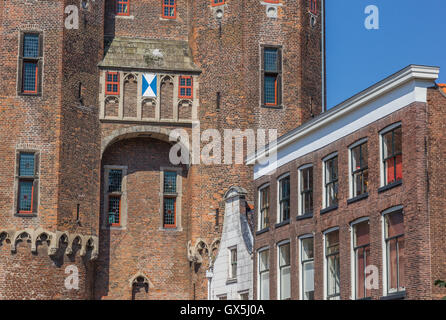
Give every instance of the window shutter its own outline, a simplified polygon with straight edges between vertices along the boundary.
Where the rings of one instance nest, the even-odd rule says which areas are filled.
[[[23,71],[23,49],[24,33],[22,32],[20,32],[19,39],[19,55],[18,68],[17,73],[18,71],[17,78],[17,92],[18,94],[22,92]]]
[[[260,66],[261,78],[260,85],[261,103],[262,107],[264,104],[264,48],[262,45],[261,50]]]
[[[42,59],[40,59],[37,64],[38,68],[37,85],[36,83],[37,88],[37,92],[40,96],[42,93],[42,65],[43,67]]]
[[[277,86],[277,104],[278,106],[282,105],[282,48],[278,48],[277,71],[278,69]]]
[[[37,213],[38,212],[39,192],[39,179],[40,157],[39,153],[35,152],[34,169],[34,176],[35,178],[33,182],[33,199],[32,208],[33,213]]]

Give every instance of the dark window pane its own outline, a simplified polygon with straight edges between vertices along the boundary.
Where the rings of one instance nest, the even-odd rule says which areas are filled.
[[[276,76],[270,76],[266,75],[264,81],[264,100],[266,104],[276,104],[276,80],[277,80]]]
[[[36,88],[37,82],[37,65],[36,63],[32,63],[26,62],[23,67],[23,91],[26,92],[35,92],[37,87]]]
[[[26,34],[24,35],[23,52],[23,56],[27,58],[34,58],[39,56],[39,35],[37,34]]]
[[[164,172],[164,192],[167,193],[176,193],[176,186],[177,172],[173,172],[168,171]]]
[[[175,203],[176,199],[174,198],[164,198],[164,224],[167,225],[175,225]]]
[[[33,186],[33,182],[31,181],[20,181],[19,184],[19,212],[30,212],[32,208],[32,200]]]
[[[109,224],[115,224],[115,225],[120,223],[120,206],[121,198],[119,197],[109,197],[109,205],[108,209],[109,213],[108,218],[109,216]]]
[[[35,170],[35,155],[32,153],[20,153],[19,170],[19,175],[22,176],[34,176]]]
[[[265,48],[264,51],[264,70],[267,71],[277,72],[277,62],[278,54],[277,49],[273,48]]]
[[[109,186],[108,191],[111,192],[121,192],[122,184],[122,170],[110,170],[109,173]]]

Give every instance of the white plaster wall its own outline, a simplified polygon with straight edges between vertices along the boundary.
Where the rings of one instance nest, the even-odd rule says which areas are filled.
[[[227,197],[226,203],[222,236],[218,254],[214,263],[213,270],[213,278],[212,276],[210,298],[215,301],[219,296],[226,295],[228,300],[240,300],[240,293],[249,291],[249,299],[253,300],[253,265],[252,256],[248,249],[242,234],[242,226],[240,212],[240,195],[233,189]],[[237,245],[237,281],[233,283],[227,283],[229,276],[229,249]],[[249,239],[252,248],[253,239],[250,229],[249,232],[245,234],[245,238]],[[242,219],[246,219],[243,215]]]

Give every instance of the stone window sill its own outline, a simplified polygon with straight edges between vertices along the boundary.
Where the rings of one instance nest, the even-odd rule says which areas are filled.
[[[309,213],[307,213],[303,215],[298,215],[296,219],[298,221],[304,220],[307,219],[311,219],[313,217],[313,213],[311,212]]]
[[[286,219],[288,220],[285,220],[275,225],[275,227],[276,229],[282,227],[286,225],[289,225],[290,223],[290,219]]]
[[[381,187],[378,189],[378,193],[381,193],[389,190],[399,186],[403,184],[402,180],[398,180],[398,181],[392,183],[385,186]]]
[[[351,204],[365,199],[368,198],[369,194],[367,193],[363,193],[365,194],[362,194],[358,196],[347,200],[347,204]]]
[[[327,208],[321,210],[320,213],[322,215],[326,214],[332,211],[334,211],[338,209],[338,205],[337,204],[332,206],[331,206]]]

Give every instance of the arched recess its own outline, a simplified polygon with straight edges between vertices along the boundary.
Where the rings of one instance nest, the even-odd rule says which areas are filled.
[[[140,126],[135,126],[118,129],[114,131],[108,136],[103,139],[101,146],[101,157],[109,146],[118,141],[134,138],[141,137],[157,139],[163,141],[173,144],[173,142],[169,141],[169,138],[171,131],[170,129],[147,125],[142,125]],[[189,157],[189,164],[190,162],[190,155],[189,148],[183,144],[183,148],[188,151]]]
[[[137,75],[129,73],[125,75],[124,81],[123,100],[123,114],[125,118],[137,118],[137,87],[138,89],[137,80]]]
[[[160,115],[161,119],[173,119],[174,117],[173,105],[174,97],[174,84],[173,80],[170,76],[166,76],[161,79],[160,85]]]

